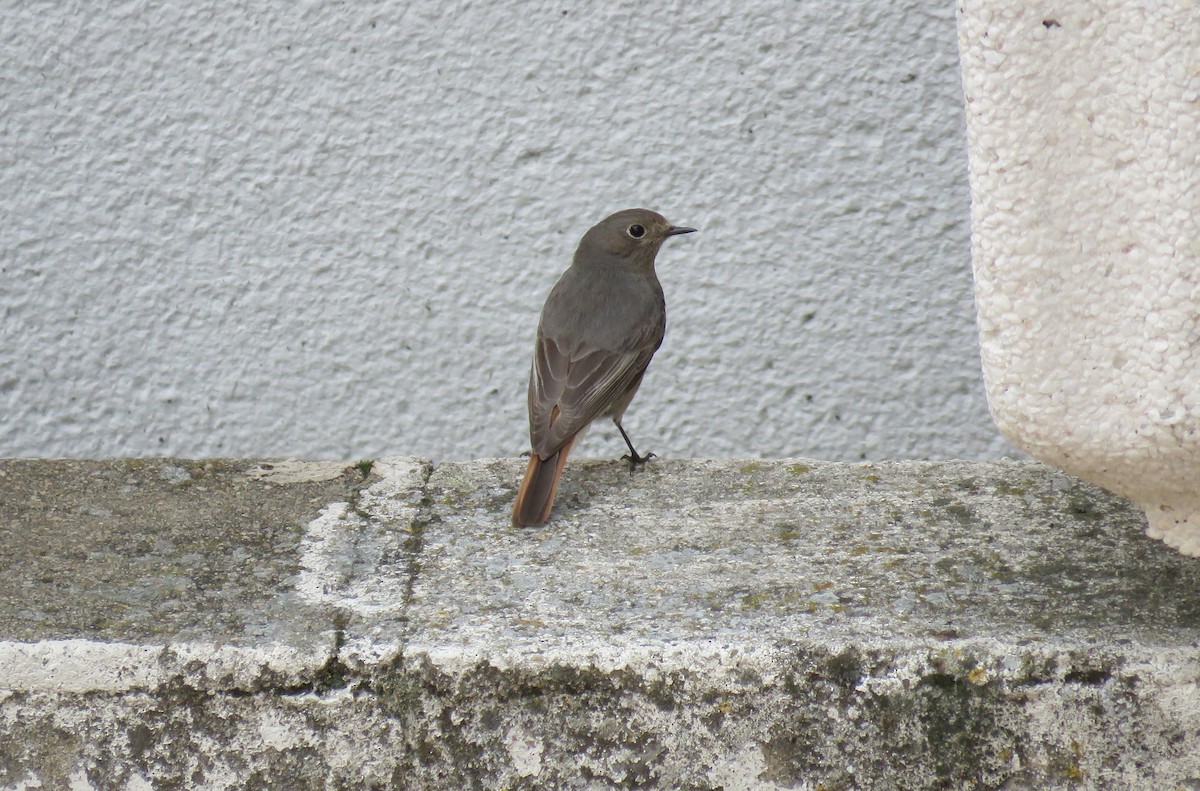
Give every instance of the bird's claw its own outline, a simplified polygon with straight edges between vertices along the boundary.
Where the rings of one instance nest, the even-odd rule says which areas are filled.
[[[652,451],[640,456],[635,453],[625,454],[620,460],[629,462],[629,470],[631,474],[639,467],[645,464],[650,460],[657,457]]]

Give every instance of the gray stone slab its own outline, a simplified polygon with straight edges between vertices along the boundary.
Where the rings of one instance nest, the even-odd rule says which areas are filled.
[[[611,461],[575,464],[565,477],[555,518],[544,528],[512,530],[506,513],[521,464],[490,462],[441,465],[429,480],[430,514],[409,612],[405,665],[422,682],[421,695],[437,771],[460,766],[459,782],[483,773],[488,786],[767,788],[1159,788],[1200,779],[1200,662],[1200,566],[1144,536],[1141,515],[1124,501],[1033,462],[847,464],[805,461],[659,461],[632,476]]]
[[[0,580],[0,685],[19,691],[121,691],[180,682],[220,691],[314,684],[333,663],[353,613],[345,605],[351,571],[369,555],[373,537],[369,520],[354,511],[360,501],[378,499],[374,487],[389,485],[362,466],[339,462],[130,459],[109,461],[0,460],[0,553],[10,561]],[[418,498],[425,468],[414,462],[403,481]],[[398,567],[407,587],[407,561]]]
[[[1142,518],[1123,501],[1037,463],[912,462],[852,465],[805,461],[658,461],[631,476],[616,462],[589,462],[568,470],[553,520],[544,527],[513,531],[505,516],[519,472],[508,462],[443,464],[430,479],[431,525],[425,532],[419,578],[410,616],[422,641],[486,645],[491,654],[587,635],[604,644],[620,634],[622,645],[736,636],[737,641],[783,636],[835,641],[989,639],[1060,647],[1110,642],[1116,637],[1169,647],[1200,639],[1200,566],[1145,538]]]
[[[307,525],[327,503],[351,498],[362,477],[352,468],[330,480],[277,485],[254,479],[255,462],[128,459],[113,461],[0,461],[0,555],[15,560],[0,578],[0,613],[6,639],[20,641],[71,638],[130,643],[202,640],[216,643],[253,644],[265,639],[307,643],[323,628],[307,607],[291,599],[300,561],[298,547]]]
[[[657,460],[633,476],[614,461],[571,462],[552,522],[538,529],[514,530],[508,513],[523,460],[489,460],[441,464],[393,458],[360,469],[337,463],[173,462],[0,462],[0,541],[14,571],[0,581],[0,787],[413,788],[1200,788],[1200,565],[1145,537],[1141,514],[1122,500],[1032,462],[836,464],[809,461]]]

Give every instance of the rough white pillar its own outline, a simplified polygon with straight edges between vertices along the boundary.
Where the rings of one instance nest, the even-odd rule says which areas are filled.
[[[992,415],[1003,434],[1032,455],[1133,499],[1146,510],[1150,535],[1189,555],[1200,556],[1200,57],[1200,4],[1193,2],[1138,3],[1125,0],[1057,0],[1050,2],[963,0],[958,24],[969,139],[975,286],[985,383]]]

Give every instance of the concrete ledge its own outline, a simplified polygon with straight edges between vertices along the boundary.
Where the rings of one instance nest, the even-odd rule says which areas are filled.
[[[764,788],[1199,788],[1200,773],[1200,563],[1145,537],[1142,516],[1125,502],[1034,462],[850,464],[807,461],[657,460],[634,477],[613,461],[571,463],[551,524],[516,532],[507,517],[522,461],[490,460],[438,465],[408,458],[366,464],[155,460],[100,462],[0,461],[0,544],[9,570],[0,577],[0,785],[6,788]]]

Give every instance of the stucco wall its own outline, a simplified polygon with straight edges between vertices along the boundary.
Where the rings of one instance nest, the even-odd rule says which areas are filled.
[[[806,455],[838,459],[999,455],[1004,449],[988,418],[978,370],[969,266],[968,194],[953,5],[939,0],[819,2],[572,3],[555,4],[404,2],[294,4],[274,0],[243,8],[230,4],[12,4],[2,12],[0,82],[0,455],[288,455],[354,458],[404,452],[446,458],[515,454],[526,447],[524,392],[536,313],[583,231],[612,210],[644,204],[703,232],[670,243],[658,261],[669,309],[669,334],[625,423],[640,447],[664,455]],[[619,456],[620,439],[608,428],[592,433],[582,453]]]

